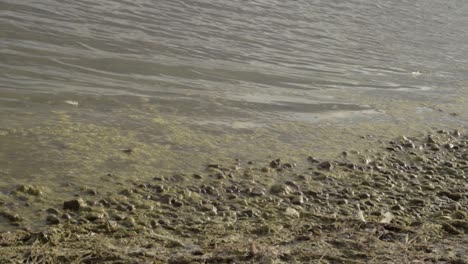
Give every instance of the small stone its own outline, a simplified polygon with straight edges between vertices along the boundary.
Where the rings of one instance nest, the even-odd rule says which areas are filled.
[[[370,199],[371,197],[372,196],[368,193],[361,193],[359,196],[360,199]]]
[[[397,205],[392,206],[391,209],[392,210],[397,211],[401,211],[405,209],[400,205],[397,204]]]
[[[446,166],[452,168],[453,168],[457,166],[452,162],[448,161],[445,161],[444,164]]]
[[[46,212],[51,214],[58,215],[60,213],[57,209],[53,208],[50,208],[46,210]]]
[[[123,220],[127,217],[125,215],[117,213],[113,213],[111,217],[116,220],[119,221]]]
[[[291,207],[288,207],[285,211],[285,213],[287,216],[296,218],[300,218],[300,213],[295,209]]]
[[[73,218],[69,215],[71,214],[65,213],[63,214],[62,214],[61,218],[65,220],[70,220]]]
[[[125,219],[122,224],[123,225],[126,227],[127,227],[131,228],[136,226],[136,222],[134,218],[130,217],[129,217]]]
[[[108,201],[104,199],[100,199],[102,200],[99,200],[99,203],[106,207],[110,207],[111,205],[112,204]]]
[[[210,164],[206,166],[208,167],[206,168],[212,168],[219,169],[222,167],[218,164]]]
[[[333,166],[331,162],[329,161],[326,161],[319,163],[317,167],[320,169],[328,170],[332,170],[333,168]]]
[[[133,192],[133,190],[129,189],[125,189],[119,192],[119,194],[129,197],[127,196],[130,196]]]
[[[304,197],[301,195],[297,196],[294,196],[291,202],[296,205],[300,205],[304,204]]]
[[[453,149],[454,147],[454,145],[450,143],[446,143],[448,144],[444,144],[444,147],[448,149]]]
[[[270,187],[270,192],[271,194],[280,195],[289,195],[287,194],[291,193],[291,189],[287,186],[283,184],[275,184]]]
[[[170,204],[168,205],[172,204],[173,200],[174,202],[174,198],[171,195],[167,194],[166,194],[164,195],[160,198],[160,200],[161,202],[166,204]]]
[[[173,206],[176,207],[181,207],[184,203],[178,200],[173,200],[172,203]]]
[[[462,199],[463,198],[463,194],[459,193],[454,193],[446,191],[442,191],[437,194],[440,196],[444,196],[449,198],[455,201],[458,201]]]
[[[57,216],[53,215],[48,215],[46,219],[47,224],[50,225],[56,225],[60,223],[60,219]]]
[[[122,152],[127,154],[131,154],[133,151],[133,149],[129,148],[124,148],[126,149],[121,149]]]
[[[434,185],[435,184],[429,183],[424,184],[422,187],[424,190],[428,190],[432,191],[436,189]]]
[[[22,217],[17,214],[7,211],[0,211],[0,216],[1,216],[7,219],[11,222],[17,222],[22,221]]]
[[[254,188],[256,189],[252,189],[248,191],[248,194],[253,197],[258,197],[263,196],[265,195],[265,191],[264,189]]]
[[[96,196],[98,193],[96,190],[92,189],[88,189],[84,192],[89,195]]]
[[[266,167],[263,167],[261,170],[261,172],[266,173],[270,172],[270,168]]]
[[[317,158],[310,156],[308,157],[308,161],[309,161],[313,163],[319,163],[320,162]]]
[[[216,207],[214,205],[208,204],[206,206],[205,204],[202,208],[202,211],[214,213],[212,214],[216,215],[218,211]]]
[[[452,135],[456,137],[462,136],[461,135],[460,131],[456,130],[455,130],[451,132]]]
[[[429,147],[430,150],[435,151],[439,151],[440,149],[439,145],[437,144],[430,144]]]
[[[162,226],[168,226],[170,225],[170,221],[166,219],[163,218],[158,220],[158,224]]]
[[[202,193],[207,193],[207,194],[216,196],[220,194],[219,193],[216,189],[216,188],[210,185],[203,185],[201,189]]]
[[[18,191],[34,196],[38,196],[42,195],[42,191],[41,190],[38,186],[32,185],[21,185],[17,187],[17,191]]]
[[[279,159],[277,159],[270,162],[270,167],[273,168],[280,168],[281,162],[281,160]]]
[[[101,219],[105,216],[103,215],[105,214],[96,212],[92,212],[88,214],[85,216],[85,220],[86,219],[90,221],[94,221],[100,219]]]
[[[341,199],[337,201],[337,204],[340,205],[345,205],[349,203],[350,202],[346,199]]]
[[[410,201],[409,199],[409,204],[413,206],[422,207],[426,206],[425,205],[425,201],[421,199],[411,199]]]
[[[161,193],[167,190],[167,187],[163,185],[157,185],[153,186],[154,191],[158,193]]]
[[[295,163],[284,163],[282,167],[286,169],[291,169],[297,166],[296,165]]]
[[[215,174],[214,177],[218,179],[225,179],[226,177],[226,176],[223,172],[219,172]]]
[[[245,210],[241,212],[241,216],[252,217],[260,215],[258,213],[258,212],[252,209],[248,209],[246,210]]]
[[[393,214],[390,212],[385,212],[383,215],[383,219],[381,219],[380,223],[387,224],[389,224],[394,218]]]
[[[65,201],[63,205],[63,209],[66,210],[78,211],[86,207],[88,207],[87,206],[83,199],[79,198],[77,199],[72,200],[68,201]]]
[[[299,175],[297,176],[298,180],[303,181],[308,181],[310,180],[310,176],[308,175]]]
[[[434,144],[436,144],[437,143],[435,139],[430,135],[427,137],[427,143]]]
[[[232,194],[228,194],[227,198],[230,200],[233,200],[238,198],[238,195],[234,194],[230,193]]]

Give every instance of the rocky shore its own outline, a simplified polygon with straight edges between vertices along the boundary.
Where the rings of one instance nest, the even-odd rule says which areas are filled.
[[[85,189],[79,197],[72,197],[56,207],[46,208],[38,221],[44,221],[44,226],[40,231],[31,229],[22,224],[24,217],[12,211],[0,201],[0,220],[9,222],[16,227],[13,231],[0,233],[0,263],[455,263],[468,263],[468,136],[460,131],[439,131],[416,138],[402,137],[364,152],[344,151],[337,160],[323,160],[319,157],[304,157],[304,164],[295,164],[287,160],[277,159],[260,164],[235,160],[232,164],[208,164],[206,171],[189,174],[178,174],[171,177],[155,177],[151,182],[115,183],[121,185],[121,191],[112,195],[100,190]],[[7,195],[19,200],[42,195],[40,186],[21,185]]]

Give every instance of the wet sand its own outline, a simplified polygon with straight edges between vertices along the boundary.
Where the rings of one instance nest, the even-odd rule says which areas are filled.
[[[151,181],[127,180],[112,174],[106,175],[117,192],[111,193],[83,187],[79,197],[65,200],[57,207],[43,208],[46,227],[32,229],[21,223],[28,219],[3,206],[0,215],[17,229],[0,234],[0,263],[333,263],[467,263],[468,225],[468,188],[466,179],[468,171],[468,137],[465,131],[440,131],[418,137],[400,137],[384,144],[362,151],[343,151],[336,160],[305,156],[302,164],[287,160],[275,159],[263,162],[235,161],[224,164],[207,164],[206,170],[155,177]],[[33,203],[44,194],[42,186],[21,185],[9,192],[8,198]]]

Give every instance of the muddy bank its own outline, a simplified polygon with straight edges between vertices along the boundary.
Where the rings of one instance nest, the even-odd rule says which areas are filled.
[[[468,137],[461,131],[443,131],[416,138],[399,137],[382,147],[376,147],[363,152],[345,150],[337,160],[326,160],[319,157],[304,157],[304,164],[277,159],[262,163],[235,161],[230,164],[208,164],[206,171],[157,177],[150,181],[124,181],[112,174],[107,175],[109,182],[120,189],[116,194],[83,187],[78,197],[73,196],[52,208],[45,208],[36,217],[48,225],[40,230],[33,230],[23,223],[28,216],[20,215],[9,209],[7,200],[20,200],[26,205],[40,201],[44,186],[20,185],[0,199],[1,206],[0,219],[18,227],[14,231],[2,233],[0,237],[0,263],[253,263],[467,263],[468,225]]]

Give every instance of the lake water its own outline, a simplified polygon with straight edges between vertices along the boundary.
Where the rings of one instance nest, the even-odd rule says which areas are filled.
[[[422,133],[432,129],[467,127],[468,33],[468,2],[461,0],[334,1],[302,0],[293,1],[259,0],[250,1],[178,0],[122,0],[78,1],[48,0],[36,1],[0,0],[0,190],[6,195],[15,185],[28,183],[40,185],[48,195],[42,201],[53,203],[80,189],[78,185],[101,186],[105,174],[112,173],[128,179],[149,178],[155,175],[199,170],[206,162],[229,162],[235,159],[263,161],[278,157],[299,162],[309,154],[331,157],[346,148],[360,149],[373,144],[372,138]],[[121,151],[128,148],[134,151],[130,154]]]

